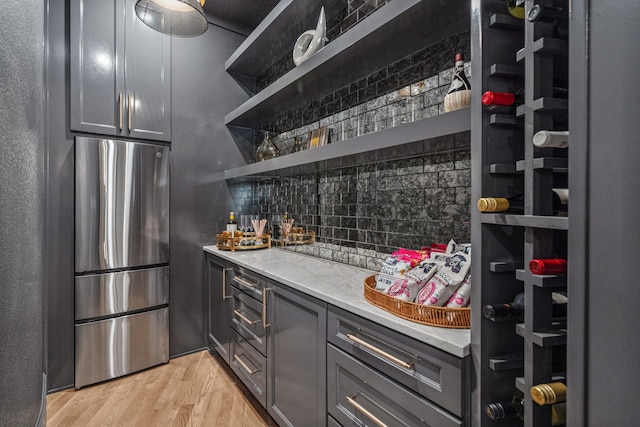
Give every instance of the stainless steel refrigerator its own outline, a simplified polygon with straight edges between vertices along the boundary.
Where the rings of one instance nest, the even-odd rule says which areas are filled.
[[[169,152],[168,147],[143,143],[99,138],[75,137],[75,384],[76,388],[124,375],[169,361]]]

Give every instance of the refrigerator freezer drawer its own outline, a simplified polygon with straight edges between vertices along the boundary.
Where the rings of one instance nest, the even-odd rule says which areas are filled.
[[[91,384],[114,378],[144,369],[156,365],[168,362],[169,358],[169,310],[164,308],[136,314],[76,325],[75,330],[75,389]]]
[[[167,304],[169,296],[169,267],[160,267],[147,269],[81,276],[75,278],[75,320],[80,320],[125,313],[125,312],[143,309]]]
[[[75,154],[75,272],[89,272],[167,263],[169,258],[169,148],[149,144],[98,138],[76,137]]]

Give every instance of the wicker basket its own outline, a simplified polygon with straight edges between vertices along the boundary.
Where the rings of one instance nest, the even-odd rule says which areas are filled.
[[[393,314],[408,320],[432,326],[463,329],[470,328],[470,308],[454,308],[427,306],[406,301],[401,300],[376,290],[376,282],[375,275],[371,275],[366,278],[364,282],[364,293],[365,299],[374,305]]]

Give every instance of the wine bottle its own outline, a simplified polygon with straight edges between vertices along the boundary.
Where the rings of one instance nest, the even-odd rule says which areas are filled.
[[[540,405],[544,405],[565,402],[566,398],[567,388],[565,384],[561,382],[551,382],[553,383],[539,384],[532,387],[531,386],[530,393],[533,400]]]
[[[481,212],[499,212],[522,213],[524,212],[524,194],[522,193],[511,197],[503,198],[486,197],[478,199],[477,206]]]
[[[490,106],[506,106],[508,107],[521,104],[524,102],[523,92],[519,91],[514,93],[510,92],[505,92],[487,91],[483,93],[481,100],[483,105]]]
[[[487,91],[483,93],[481,100],[482,104],[488,107],[514,107],[524,103],[524,93],[521,89],[515,92],[509,92]],[[565,99],[568,98],[568,90],[565,88],[553,86],[553,97]]]
[[[529,11],[527,15],[527,20],[530,22],[536,22],[541,21],[553,23],[557,22],[561,20],[567,20],[568,18],[567,12],[563,8],[557,7],[543,6],[539,4],[534,4]]]
[[[546,274],[553,275],[559,275],[567,273],[567,259],[558,258],[544,259],[537,258],[533,259],[529,263],[529,268],[532,273],[538,275]]]
[[[552,24],[554,28],[554,37],[562,39],[568,39],[568,14],[566,10],[559,7],[543,6],[539,4],[534,4],[529,11],[526,18],[530,22],[546,22]]]
[[[237,230],[237,221],[236,223],[234,212],[230,212],[229,215],[229,220],[226,225],[226,231],[233,233]]]
[[[515,296],[513,301],[509,303],[496,305],[485,305],[482,310],[484,317],[491,320],[504,319],[521,316],[524,311],[525,296],[524,293],[520,293]]]
[[[524,194],[519,194],[515,196],[504,198],[487,197],[478,199],[477,206],[481,212],[498,212],[522,214],[524,211]],[[557,215],[562,212],[567,212],[568,208],[568,189],[552,189],[553,199],[553,213]]]
[[[488,417],[493,420],[510,419],[517,419],[524,420],[524,412],[525,408],[524,401],[524,395],[520,390],[516,390],[514,393],[511,401],[497,402],[493,402],[488,404],[485,409],[485,412]],[[566,423],[566,403],[556,403],[551,406],[552,415],[551,426],[558,426]]]
[[[569,142],[569,131],[554,131],[542,130],[533,135],[533,144],[538,147],[544,148],[548,147],[555,148],[568,148]]]
[[[525,298],[524,293],[520,293],[515,296],[513,301],[505,304],[485,305],[482,310],[483,316],[492,321],[500,320],[504,320],[512,318],[519,318],[523,316]],[[567,306],[566,302],[555,302],[564,300],[558,296],[557,298],[553,298],[554,302],[552,305],[552,318],[564,318],[567,314]]]
[[[524,0],[507,0],[507,9],[512,16],[519,19],[524,19],[525,13]]]
[[[444,104],[445,112],[452,111],[467,107],[470,105],[471,96],[470,83],[464,71],[464,58],[462,53],[457,53],[455,56],[455,66],[456,68],[452,77],[452,81],[448,91],[444,99]]]

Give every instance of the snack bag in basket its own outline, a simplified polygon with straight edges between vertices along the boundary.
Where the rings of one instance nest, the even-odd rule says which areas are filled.
[[[461,285],[458,288],[449,300],[446,305],[446,307],[453,308],[458,308],[467,307],[469,304],[471,293],[471,275],[467,274]]]
[[[404,278],[398,279],[391,285],[387,291],[388,294],[402,300],[409,301],[414,301],[416,296],[419,291],[435,273],[444,262],[438,262],[429,259],[421,261],[420,264],[405,274]]]
[[[459,252],[452,255],[446,262],[418,293],[415,303],[434,306],[441,306],[445,305],[463,281],[470,268],[470,255],[462,252]]]
[[[380,291],[386,292],[391,285],[398,279],[403,278],[406,273],[416,266],[423,260],[429,256],[429,251],[416,251],[401,248],[393,253],[392,255],[386,258],[376,279],[376,289]]]
[[[471,244],[469,243],[457,243],[452,239],[451,239],[448,244],[446,249],[446,253],[448,254],[452,254],[458,252],[463,252],[467,254],[471,254]]]

